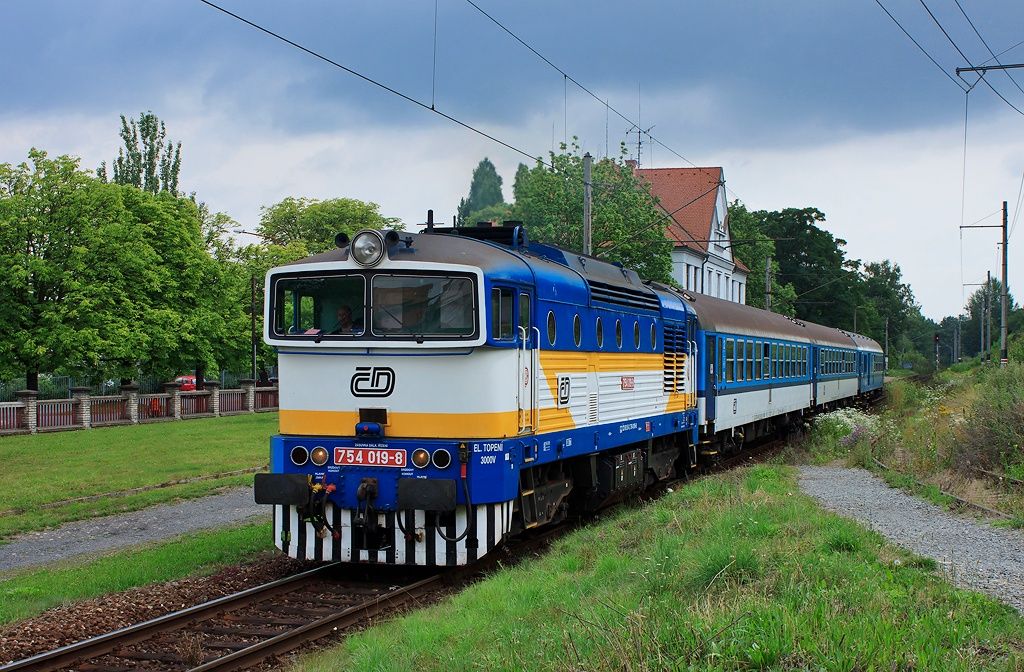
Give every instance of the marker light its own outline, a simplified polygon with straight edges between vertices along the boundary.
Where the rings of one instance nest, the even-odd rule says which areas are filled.
[[[297,466],[303,466],[308,460],[309,454],[306,448],[302,446],[296,446],[291,450],[290,457],[292,462]]]
[[[359,264],[363,266],[373,266],[379,263],[383,258],[385,246],[383,237],[377,231],[371,230],[365,230],[355,235],[352,241],[350,248],[353,259]]]
[[[414,465],[418,468],[424,468],[430,463],[430,453],[426,450],[421,448],[414,451],[411,459]]]
[[[451,455],[447,450],[442,448],[434,451],[432,457],[432,461],[434,466],[439,469],[445,469],[450,465],[452,460]]]
[[[329,452],[323,446],[317,446],[310,452],[310,459],[315,466],[324,466],[328,460]]]

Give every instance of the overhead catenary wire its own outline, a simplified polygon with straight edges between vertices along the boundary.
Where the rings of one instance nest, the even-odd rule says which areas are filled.
[[[954,0],[956,5],[974,32],[991,56],[993,61],[994,59],[999,66],[1003,65],[995,53],[984,38],[970,17],[967,13],[959,0]],[[1002,70],[1019,91],[1024,95],[1024,90],[1012,75],[1009,70]]]
[[[540,157],[495,136],[437,108],[433,103],[429,105],[384,83],[332,59],[283,35],[252,21],[209,0],[198,1],[228,16],[315,58],[344,71],[405,101],[441,117],[461,127],[530,159],[560,175],[553,163],[544,160]],[[670,213],[669,217],[699,200],[709,193],[724,185],[724,181],[718,180],[712,189]],[[592,186],[612,191],[624,188],[620,185],[612,185],[594,182]],[[583,179],[562,174],[565,178],[580,181]]]
[[[309,55],[344,71],[366,82],[398,97],[412,104],[448,120],[472,132],[496,143],[530,159],[552,168],[551,164],[532,154],[510,143],[421,101],[386,84],[334,60],[320,53],[231,11],[209,0],[198,0],[202,3],[259,31],[291,46]]]
[[[972,62],[952,38],[928,6],[925,0],[918,0],[933,21],[953,47],[970,66],[974,67]],[[1018,113],[1024,116],[1024,112],[1003,96],[985,77],[985,73],[981,73],[978,78],[981,81],[1004,102]]]
[[[603,99],[573,76],[557,65],[496,18],[477,4],[474,0],[466,0],[466,2],[503,31],[553,69],[562,75],[565,81],[571,82],[588,95],[614,113],[621,119],[632,126],[638,128],[650,140],[692,167],[705,171],[706,168],[699,166],[650,133],[650,129],[643,131],[638,121],[633,120],[617,109],[609,104],[607,99]],[[738,194],[726,185],[727,190],[732,192],[734,197],[739,198]]]
[[[1024,172],[1022,172],[1021,184],[1020,185],[1011,227],[1008,233],[1008,239],[1012,237],[1016,227],[1020,213],[1022,204],[1022,199],[1024,199]]]
[[[965,93],[968,89],[942,66],[903,26],[899,21],[885,6],[880,0],[875,0],[876,3],[906,36],[936,67],[939,71]]]

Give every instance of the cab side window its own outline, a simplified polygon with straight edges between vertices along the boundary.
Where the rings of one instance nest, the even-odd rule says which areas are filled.
[[[514,337],[513,292],[510,288],[494,287],[491,291],[491,335],[494,340],[512,340]]]

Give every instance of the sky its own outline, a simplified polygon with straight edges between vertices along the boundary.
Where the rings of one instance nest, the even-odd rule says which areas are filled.
[[[402,94],[391,93],[195,0],[6,0],[0,28],[0,163],[24,161],[31,147],[79,157],[90,170],[118,154],[120,116],[153,110],[183,147],[181,187],[251,230],[258,224],[261,208],[288,196],[355,198],[380,204],[381,212],[415,226],[431,207],[439,220],[450,220],[479,160],[487,155],[499,169],[509,201],[516,167],[574,137],[595,156],[618,155],[621,141],[636,159],[635,121],[663,144],[643,141],[639,158],[643,167],[723,166],[730,197],[756,210],[815,206],[828,216],[824,228],[845,241],[849,258],[898,263],[927,317],[956,314],[987,270],[999,274],[998,229],[959,230],[960,224],[996,224],[1003,199],[1014,221],[1024,170],[1024,116],[980,81],[967,95],[955,82],[954,69],[990,60],[986,44],[1006,63],[1024,63],[1024,2],[958,0],[985,43],[976,34],[954,0],[879,0],[940,65],[931,62],[873,0],[744,0],[592,2],[464,0],[270,2],[266,0],[222,0],[221,6]],[[988,73],[987,82],[1024,112],[1024,70]],[[486,12],[597,97],[589,95],[489,19]],[[1011,236],[1009,285],[1012,292],[1024,278]],[[436,114],[431,107],[515,147],[510,149]],[[964,56],[947,39],[926,11],[930,9]],[[977,76],[965,72],[962,86],[974,84]]]

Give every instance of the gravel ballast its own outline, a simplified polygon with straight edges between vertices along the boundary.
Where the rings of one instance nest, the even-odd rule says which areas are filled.
[[[224,526],[271,515],[268,507],[254,504],[252,488],[234,488],[223,493],[172,504],[153,506],[139,511],[64,524],[57,529],[19,535],[0,547],[0,571],[10,570],[62,560],[78,556],[129,547],[143,543],[168,539],[185,533]]]
[[[800,470],[800,487],[828,509],[861,522],[893,542],[917,554],[935,560],[955,584],[984,592],[1009,604],[1020,611],[1024,611],[1024,533],[1010,529],[995,528],[985,523],[953,514],[937,506],[892,488],[866,470],[831,467],[802,466]]]

